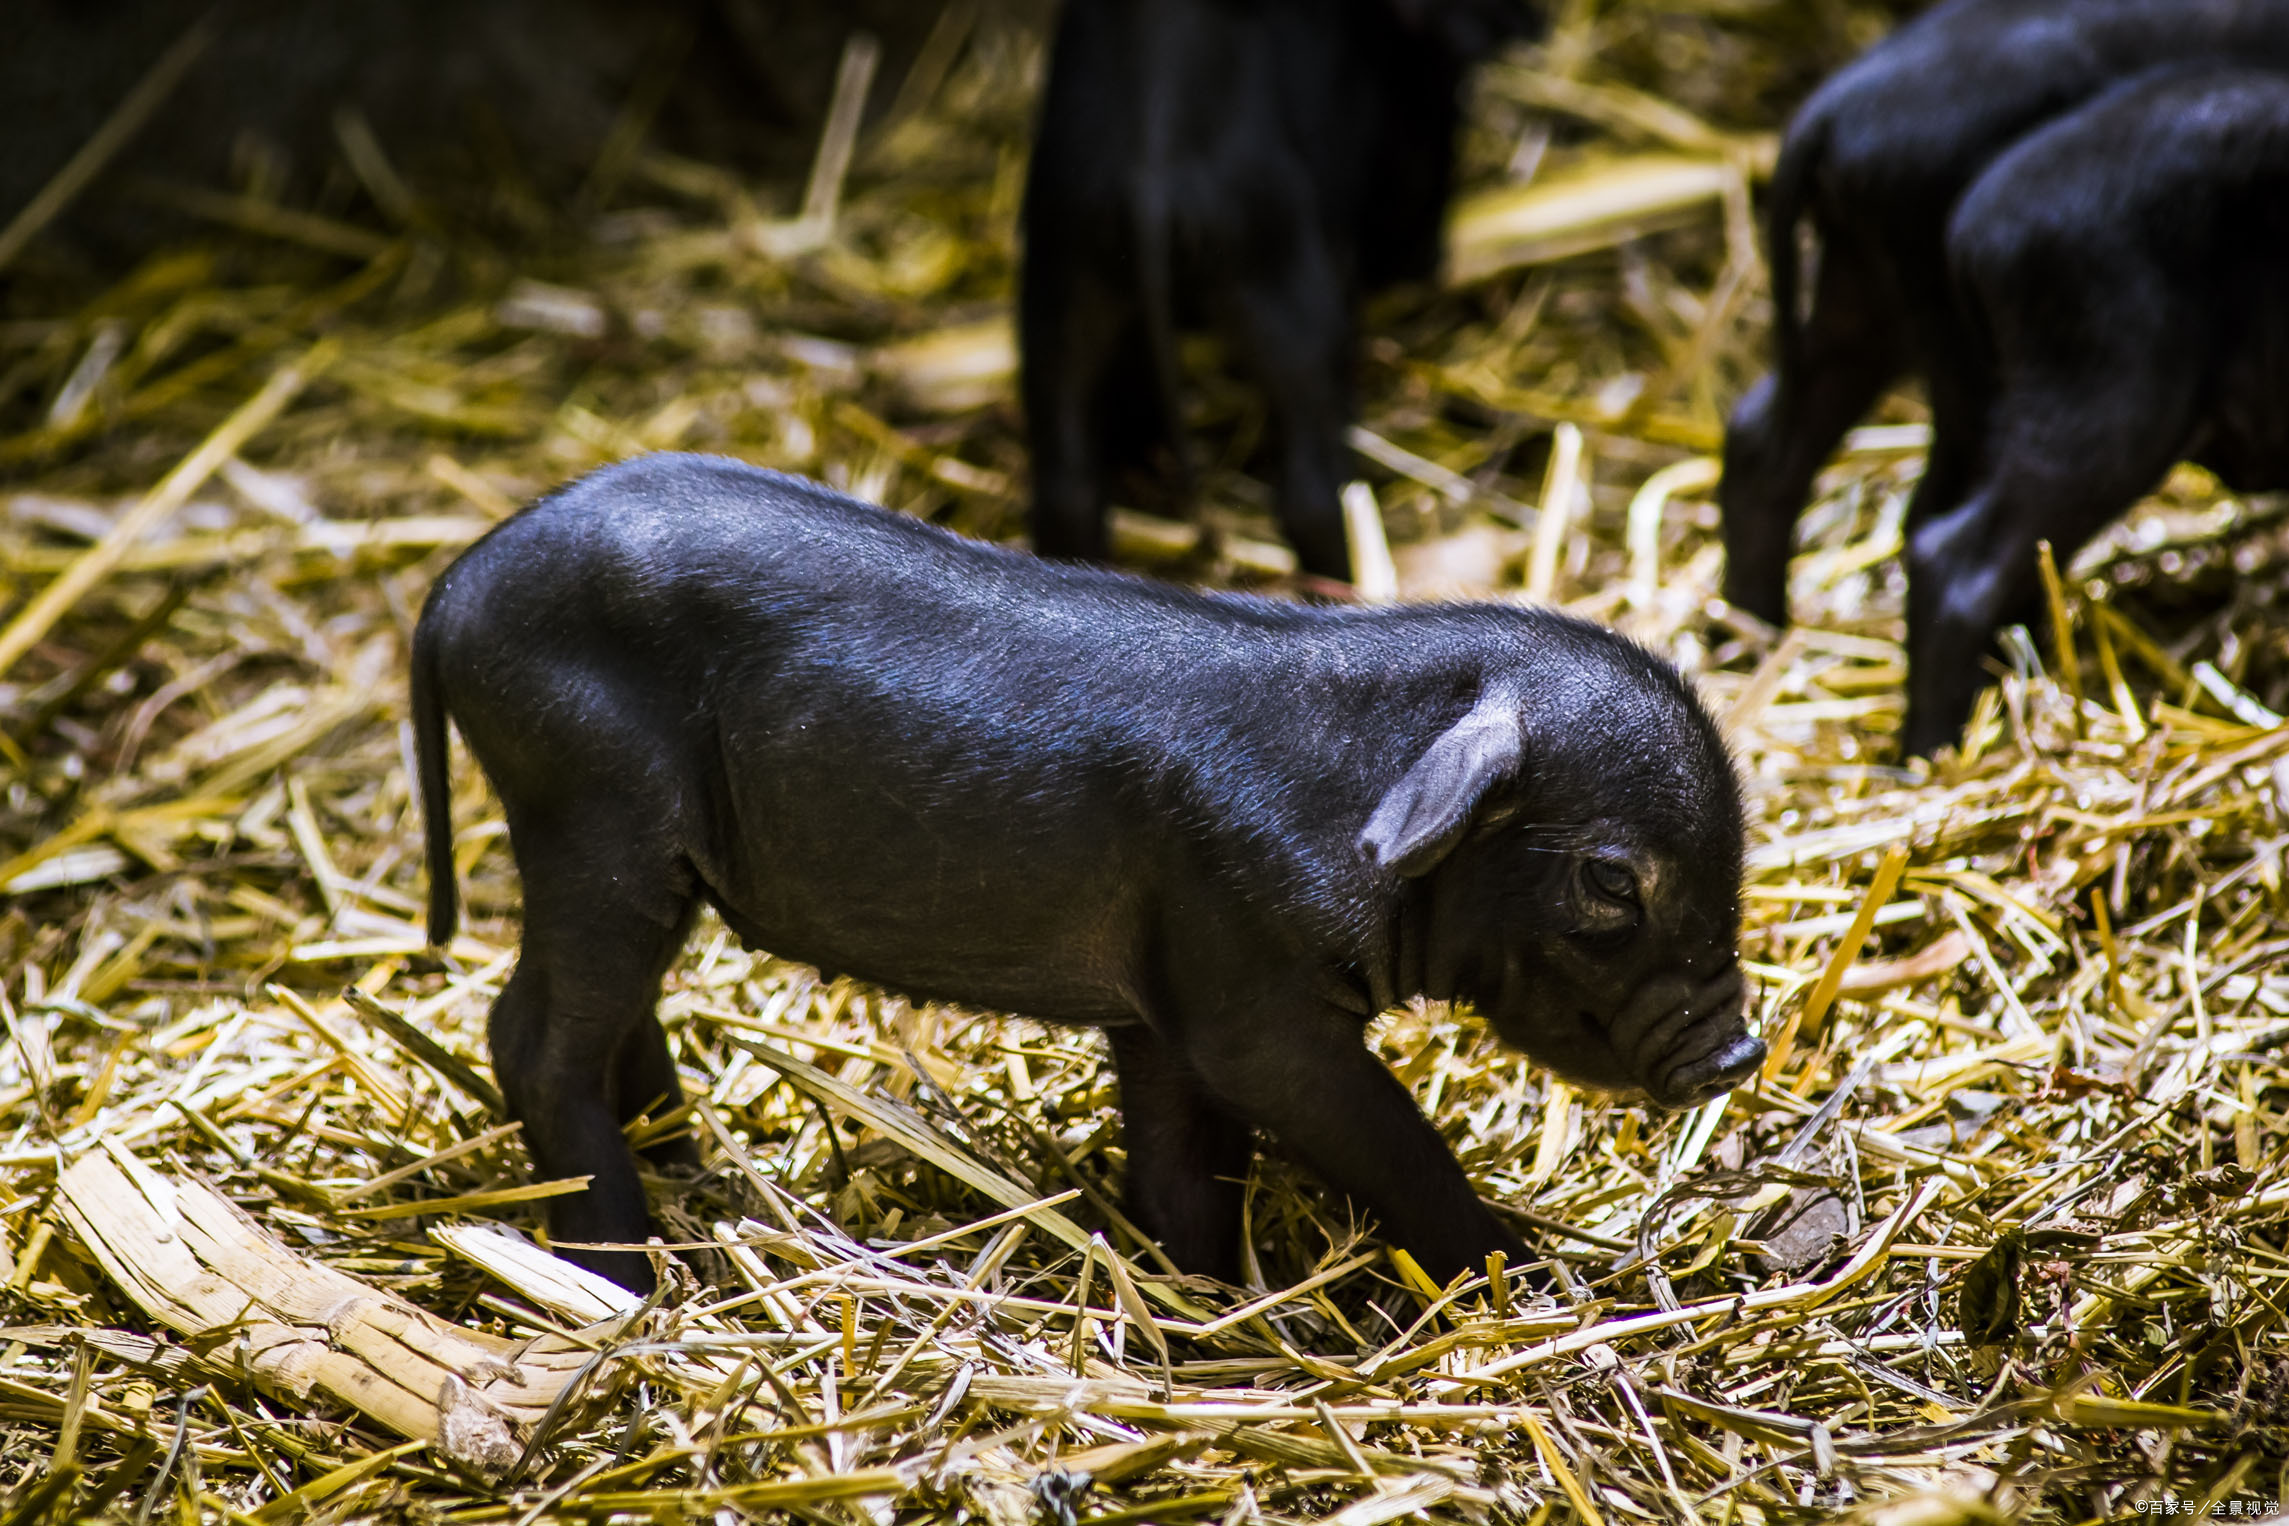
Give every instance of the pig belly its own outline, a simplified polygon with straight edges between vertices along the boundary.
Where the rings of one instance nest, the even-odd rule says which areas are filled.
[[[742,790],[720,852],[695,853],[695,866],[727,925],[750,946],[892,989],[907,996],[1017,1012],[1047,1021],[1100,1025],[1138,1018],[1137,972],[1145,955],[1148,873],[1101,827],[1064,817],[1026,816],[1023,792],[957,801],[929,801],[878,778],[868,790],[810,788],[783,773],[764,787]]]
[[[976,943],[952,948],[923,929],[884,929],[882,938],[856,936],[819,918],[756,920],[741,907],[718,901],[716,906],[726,925],[748,948],[818,968],[829,976],[846,975],[911,999],[1003,1011],[1061,1025],[1112,1027],[1141,1021],[1141,1005],[1112,959],[1100,965],[1092,957],[1114,940],[1080,928],[1063,937],[1008,937],[1000,948]]]

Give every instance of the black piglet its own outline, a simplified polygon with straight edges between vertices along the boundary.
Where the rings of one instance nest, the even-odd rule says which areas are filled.
[[[1745,1029],[1737,948],[1743,825],[1734,772],[1717,732],[1677,672],[1610,630],[1512,604],[1342,610],[1197,594],[975,543],[795,479],[712,458],[655,455],[602,471],[502,523],[448,568],[431,593],[414,636],[413,711],[432,874],[431,938],[449,939],[455,914],[445,752],[448,715],[499,792],[525,897],[521,957],[490,1018],[494,1070],[542,1175],[592,1178],[587,1191],[549,1200],[559,1241],[641,1241],[650,1220],[622,1123],[681,1094],[654,1004],[700,904],[750,945],[907,993],[1105,1029],[1122,1090],[1131,1214],[1185,1269],[1236,1277],[1244,1181],[1259,1128],[1362,1207],[1440,1280],[1524,1246],[1480,1199],[1443,1140],[1362,1042],[1373,1015],[1417,995],[1473,1002],[1503,1038],[1577,1082],[1688,1106],[1736,1083],[1764,1053]],[[653,1275],[640,1252],[607,1249],[577,1258],[634,1288]]]
[[[1114,473],[1184,460],[1175,347],[1180,328],[1211,328],[1263,389],[1272,426],[1277,513],[1305,571],[1340,580],[1351,576],[1339,504],[1359,304],[1365,294],[1435,273],[1452,173],[1461,84],[1472,62],[1540,26],[1527,0],[1068,0],[1055,40],[1024,207],[1020,322],[1024,396],[1034,460],[1034,543],[1044,554],[1100,560],[1107,554],[1106,498]]]

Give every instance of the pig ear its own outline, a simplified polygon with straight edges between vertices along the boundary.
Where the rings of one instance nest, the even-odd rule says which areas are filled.
[[[1358,846],[1372,864],[1409,878],[1421,875],[1437,864],[1460,840],[1491,788],[1516,776],[1522,762],[1524,741],[1514,702],[1484,702],[1439,737],[1380,801],[1359,837]]]

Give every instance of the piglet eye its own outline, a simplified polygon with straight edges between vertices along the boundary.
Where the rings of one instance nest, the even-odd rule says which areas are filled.
[[[1638,901],[1637,877],[1626,865],[1613,861],[1593,858],[1583,861],[1582,876],[1587,886],[1603,899],[1633,907]]]
[[[1609,859],[1583,858],[1576,869],[1572,900],[1575,920],[1574,935],[1596,944],[1623,938],[1638,925],[1643,915],[1636,875],[1625,863]]]

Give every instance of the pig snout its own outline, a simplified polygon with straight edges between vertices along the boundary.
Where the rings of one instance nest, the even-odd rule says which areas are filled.
[[[1764,1062],[1768,1048],[1761,1039],[1743,1032],[1729,1041],[1714,1054],[1684,1062],[1670,1071],[1663,1083],[1664,1091],[1654,1094],[1665,1106],[1680,1109],[1696,1106],[1728,1092],[1751,1077]]]
[[[1685,977],[1658,978],[1646,983],[1613,1029],[1617,1049],[1650,1098],[1661,1106],[1682,1110],[1731,1090],[1763,1063],[1767,1046],[1747,1032],[1744,1016],[1746,985],[1738,965],[1732,965],[1696,983]]]

